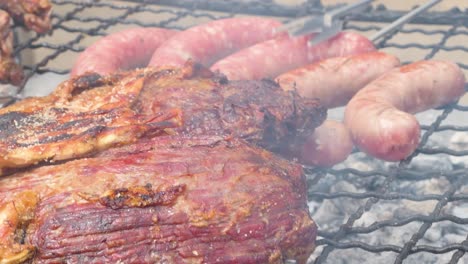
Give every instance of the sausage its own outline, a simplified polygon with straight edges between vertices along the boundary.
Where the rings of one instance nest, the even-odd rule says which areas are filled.
[[[370,52],[361,54],[326,59],[301,67],[280,75],[276,79],[277,83],[285,90],[296,90],[302,97],[311,98],[318,98],[325,107],[331,108],[345,105],[357,91],[382,74],[391,69],[397,67],[400,63],[398,57],[380,52]],[[305,140],[299,159],[304,164],[318,166],[331,166],[345,160],[349,155],[353,148],[352,140],[348,129],[342,122],[326,120],[321,126],[317,128],[311,136]]]
[[[301,67],[280,75],[275,79],[284,90],[296,90],[302,97],[311,98],[318,98],[325,107],[331,108],[345,105],[357,91],[379,76],[393,68],[397,67],[400,63],[399,59],[395,56],[381,52],[370,52],[361,54],[332,58],[324,60]]]
[[[73,67],[71,72],[71,76],[80,75],[88,71],[93,71],[100,74],[106,74],[120,70],[126,70],[139,67],[146,66],[152,54],[163,42],[176,33],[176,31],[159,28],[133,28],[109,35],[97,41],[80,54]]]
[[[318,166],[332,166],[345,160],[353,150],[353,143],[348,129],[342,122],[331,120],[325,120],[320,126],[315,129],[313,134],[305,140],[299,159],[300,162],[304,164]]]
[[[362,53],[376,50],[374,46],[370,40],[363,36],[352,32],[341,32],[336,36],[328,40],[313,46],[308,45],[308,40],[314,37],[311,35],[298,37],[280,36],[244,49],[219,61],[211,67],[211,71],[219,71],[225,75],[231,80],[273,78],[280,74],[306,64],[327,58]]]
[[[391,161],[399,161],[409,156],[416,148],[419,142],[420,134],[420,127],[417,120],[412,114],[453,102],[465,92],[464,88],[465,78],[463,72],[456,64],[449,62],[432,60],[434,61],[422,61],[407,65],[391,70],[369,84],[355,95],[350,101],[345,110],[345,124],[350,130],[354,143],[363,151],[380,159]]]
[[[216,61],[238,50],[272,38],[276,35],[275,30],[282,23],[273,19],[254,17],[244,17],[242,18],[233,18],[218,20],[190,28],[176,35],[170,39],[154,52],[149,65],[154,67],[163,66],[183,66],[186,61],[190,59],[207,67]]]

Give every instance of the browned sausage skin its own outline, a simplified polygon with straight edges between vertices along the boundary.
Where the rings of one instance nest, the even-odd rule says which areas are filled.
[[[418,122],[412,114],[443,105],[455,101],[465,92],[464,88],[465,78],[460,68],[456,64],[449,62],[432,60],[434,61],[422,61],[400,67],[390,71],[369,84],[355,95],[346,107],[345,116],[345,123],[350,130],[354,143],[362,150],[380,159],[391,161],[399,161],[409,156],[416,148],[419,142],[420,134],[420,127]]]
[[[106,74],[121,70],[126,70],[134,68],[146,66],[154,51],[165,41],[178,31],[159,28],[133,28],[109,35],[97,41],[80,54],[71,71],[72,76],[80,75],[88,71],[92,71],[101,74]]]

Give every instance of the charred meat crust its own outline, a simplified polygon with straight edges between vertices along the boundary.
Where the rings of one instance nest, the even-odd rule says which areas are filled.
[[[287,153],[290,146],[294,145],[296,139],[310,133],[325,119],[326,111],[317,100],[303,99],[293,92],[284,92],[274,81],[238,81],[228,82],[222,75],[214,74],[199,66],[188,66],[181,69],[141,70],[105,76],[90,74],[79,76],[63,83],[51,95],[40,98],[31,98],[0,110],[0,126],[3,128],[0,135],[0,174],[4,174],[12,168],[28,167],[45,161],[60,161],[89,156],[101,150],[124,144],[130,144],[141,138],[164,134],[191,135],[220,135],[244,138],[253,143],[279,153]]]
[[[175,202],[175,199],[184,192],[186,186],[182,184],[180,185],[172,186],[164,190],[153,190],[150,183],[144,186],[135,186],[128,188],[120,188],[108,191],[98,199],[100,203],[105,206],[114,209],[134,207],[143,207],[163,205],[169,205]]]

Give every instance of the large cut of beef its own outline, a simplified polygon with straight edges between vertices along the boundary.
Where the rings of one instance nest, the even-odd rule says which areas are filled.
[[[245,81],[231,82],[193,64],[181,69],[146,69],[106,76],[90,74],[66,81],[47,97],[28,99],[0,110],[1,177],[0,182],[0,257],[4,263],[32,262],[37,263],[181,263],[249,263],[280,262],[291,258],[303,263],[314,248],[316,226],[308,214],[305,177],[300,166],[273,153],[288,155],[300,144],[300,140],[322,122],[326,111],[314,100],[303,99],[293,92],[284,92],[272,81]]]

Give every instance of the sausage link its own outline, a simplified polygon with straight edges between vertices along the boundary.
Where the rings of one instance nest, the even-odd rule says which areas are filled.
[[[308,98],[318,98],[324,106],[331,108],[345,105],[358,90],[364,87],[370,82],[387,71],[398,66],[400,62],[398,58],[394,56],[380,52],[369,52],[360,54],[327,59],[298,68],[278,76],[276,80],[281,87],[285,90],[295,90],[302,96]],[[299,159],[304,164],[318,166],[331,166],[343,161],[348,157],[352,150],[353,146],[352,140],[348,129],[342,122],[326,120],[321,126],[317,128],[311,136],[304,141]]]
[[[321,125],[315,129],[313,134],[306,139],[302,148],[302,153],[300,154],[299,161],[304,164],[318,166],[332,166],[345,160],[349,155],[352,152],[353,146],[352,140],[348,129],[342,122],[331,120],[325,120]]]
[[[378,158],[389,161],[399,161],[409,156],[416,148],[419,142],[420,134],[420,126],[415,117],[411,114],[447,104],[456,100],[465,92],[464,88],[465,78],[460,68],[453,62],[435,61],[422,61],[400,67],[390,71],[369,84],[355,95],[348,104],[345,111],[345,123],[350,130],[354,143],[362,150]]]
[[[216,61],[238,50],[272,38],[276,35],[275,30],[282,23],[273,19],[254,17],[244,17],[242,18],[233,18],[218,20],[190,28],[176,35],[170,39],[154,52],[149,65],[154,67],[163,66],[183,66],[186,61],[190,59],[207,67]]]
[[[73,67],[71,72],[71,76],[81,75],[86,72],[91,71],[101,74],[106,74],[120,70],[126,70],[134,68],[146,66],[153,53],[163,42],[176,33],[176,31],[159,28],[133,28],[109,35],[97,41],[80,54]]]
[[[331,108],[345,105],[351,98],[354,94],[379,76],[393,68],[397,67],[400,63],[399,59],[395,56],[381,52],[370,52],[361,54],[332,58],[324,60],[298,68],[278,76],[276,80],[284,90],[296,90],[302,97],[311,98],[318,98],[325,107]]]
[[[367,52],[376,50],[370,40],[363,36],[352,32],[343,32],[326,41],[313,46],[308,45],[308,40],[313,39],[313,35],[299,37],[279,36],[277,38],[262,42],[242,50],[219,61],[211,67],[211,71],[219,71],[225,75],[231,80],[246,80],[268,78],[273,78],[280,74],[298,67],[320,60],[332,57],[342,56]]]

